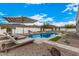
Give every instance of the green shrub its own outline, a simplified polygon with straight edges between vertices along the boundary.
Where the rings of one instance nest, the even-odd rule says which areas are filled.
[[[57,41],[62,38],[61,37],[61,36],[57,36],[48,40],[53,41]]]

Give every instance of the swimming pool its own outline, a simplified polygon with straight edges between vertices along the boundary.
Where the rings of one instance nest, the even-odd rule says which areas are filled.
[[[29,35],[30,38],[48,38],[52,36],[54,36],[58,33],[53,33],[49,32],[51,33],[47,32],[49,33],[42,33]]]

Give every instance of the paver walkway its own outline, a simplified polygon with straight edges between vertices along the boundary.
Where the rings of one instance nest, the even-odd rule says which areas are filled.
[[[69,50],[74,52],[79,53],[79,48],[74,47],[62,44],[54,42],[48,41],[42,41],[48,44],[56,46],[62,48]]]
[[[48,40],[44,38],[45,39],[39,39],[39,41],[49,44],[54,46],[58,46],[57,47],[69,50],[73,52],[79,53],[79,48],[74,47],[66,45],[59,43],[51,41],[48,41]]]

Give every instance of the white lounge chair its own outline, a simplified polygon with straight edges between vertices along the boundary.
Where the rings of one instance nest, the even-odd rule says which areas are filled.
[[[5,44],[6,47],[6,43],[7,44],[12,42],[16,44],[13,46],[2,49],[0,51],[3,51],[11,49],[15,47],[17,47],[23,45],[23,44],[33,42],[34,39],[28,38],[30,39],[25,39],[27,38],[23,39],[17,40],[13,37],[11,37],[7,32],[6,34],[9,39],[10,40],[2,41],[2,44]]]

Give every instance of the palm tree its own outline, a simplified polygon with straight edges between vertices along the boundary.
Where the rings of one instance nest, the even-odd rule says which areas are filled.
[[[44,32],[45,28],[47,28],[48,24],[47,22],[46,22],[45,21],[41,27],[41,31],[42,29]]]

